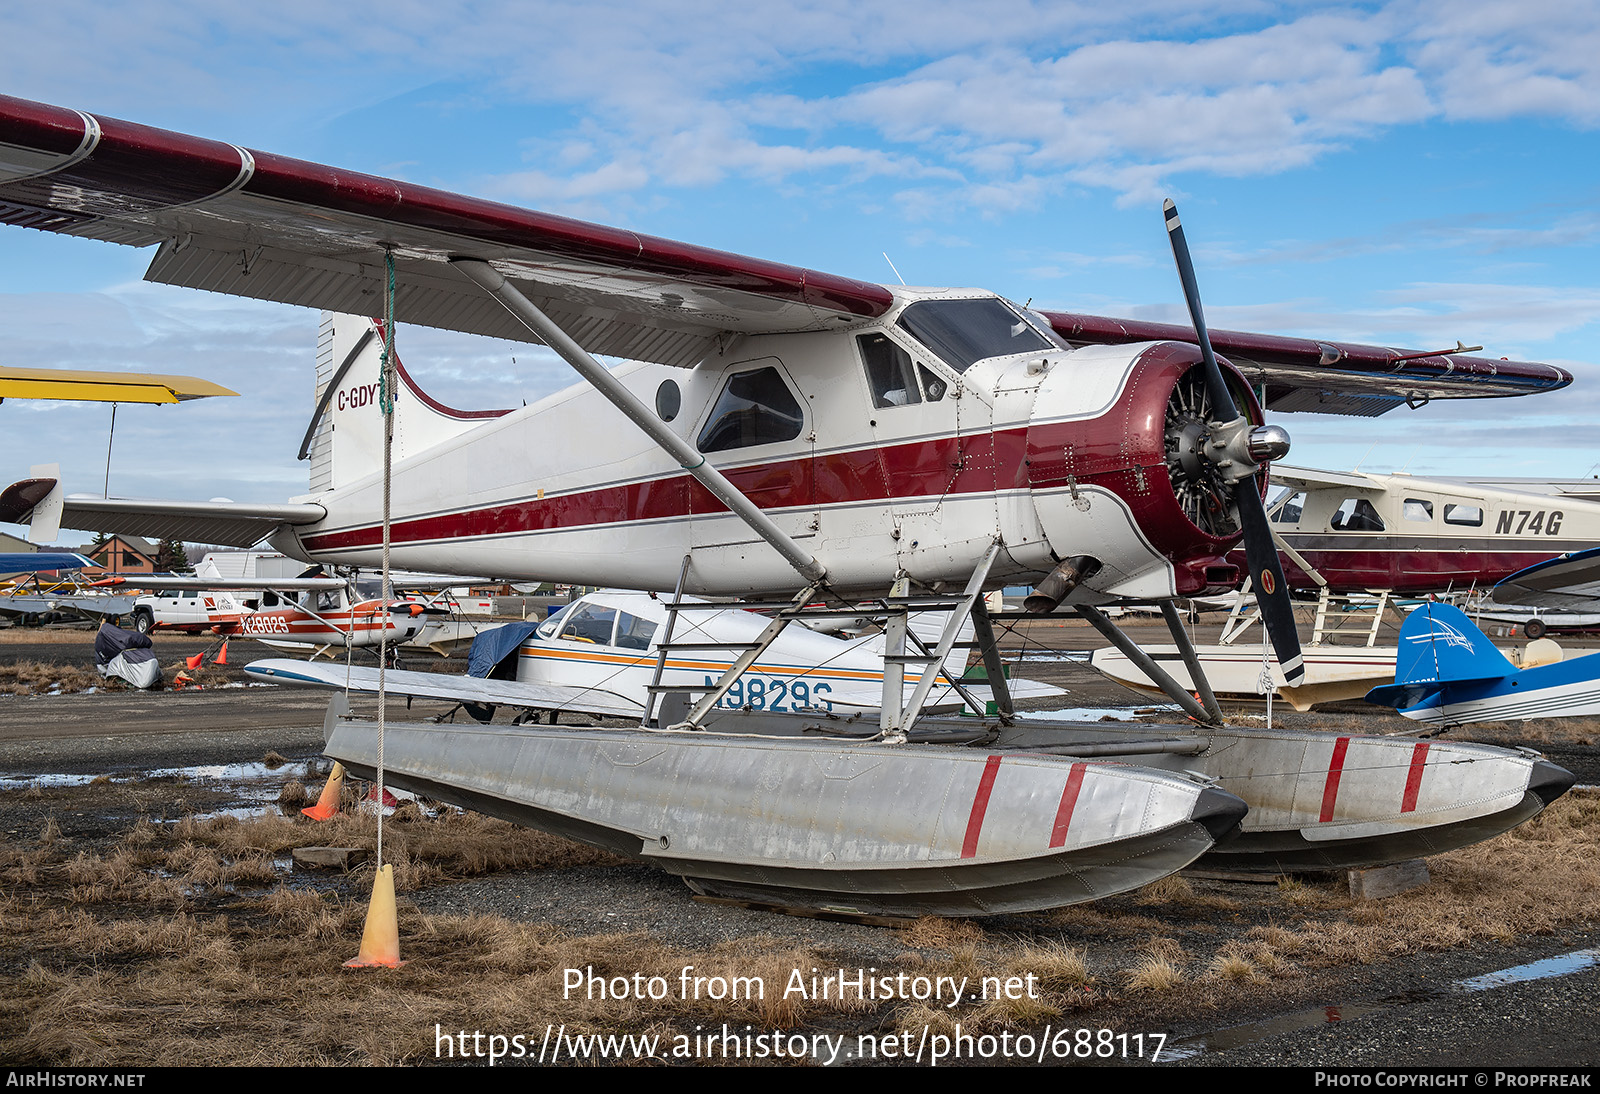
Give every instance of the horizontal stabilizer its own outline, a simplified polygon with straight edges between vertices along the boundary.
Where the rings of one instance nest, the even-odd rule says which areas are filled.
[[[171,539],[238,547],[251,547],[284,525],[312,525],[326,518],[324,507],[313,503],[285,504],[109,498],[69,494],[64,500],[59,526],[80,530],[137,535],[156,540]],[[17,482],[0,491],[0,522],[30,524],[36,519],[35,507],[48,501],[57,485],[55,479],[37,478]]]
[[[386,670],[385,689],[391,696],[431,699],[524,709],[557,710],[601,716],[637,719],[643,714],[640,705],[612,692],[599,689],[493,680],[431,672]],[[375,667],[320,664],[290,659],[265,659],[249,663],[244,671],[256,680],[294,686],[318,687],[367,694],[378,693],[378,671]]]

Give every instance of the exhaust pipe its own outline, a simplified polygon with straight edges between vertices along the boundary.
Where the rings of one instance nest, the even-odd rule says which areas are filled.
[[[1044,614],[1055,610],[1080,582],[1094,576],[1101,568],[1101,562],[1092,556],[1082,555],[1069,558],[1059,564],[1033,591],[1024,601],[1024,610],[1036,614]]]

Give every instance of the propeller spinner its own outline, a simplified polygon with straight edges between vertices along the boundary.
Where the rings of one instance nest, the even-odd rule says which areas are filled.
[[[1276,426],[1253,427],[1237,407],[1211,347],[1192,263],[1175,204],[1169,199],[1164,202],[1164,214],[1170,242],[1204,363],[1204,392],[1197,392],[1187,414],[1174,421],[1169,412],[1168,441],[1186,475],[1179,495],[1198,525],[1223,535],[1242,527],[1248,563],[1258,603],[1285,682],[1290,686],[1299,685],[1305,673],[1289,595],[1255,478],[1263,463],[1283,457],[1290,447],[1287,432]]]

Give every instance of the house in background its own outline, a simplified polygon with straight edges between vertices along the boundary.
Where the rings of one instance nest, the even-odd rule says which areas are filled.
[[[80,549],[97,564],[94,568],[85,568],[82,572],[85,577],[92,580],[95,575],[109,572],[120,573],[157,573],[158,545],[140,537],[120,534],[111,536],[104,543]]]

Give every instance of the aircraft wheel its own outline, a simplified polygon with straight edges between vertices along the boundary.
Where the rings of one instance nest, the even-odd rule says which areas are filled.
[[[1542,637],[1547,633],[1548,627],[1542,620],[1536,619],[1531,619],[1525,623],[1523,628],[1525,636],[1531,640],[1536,640]]]

